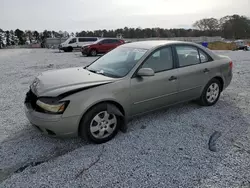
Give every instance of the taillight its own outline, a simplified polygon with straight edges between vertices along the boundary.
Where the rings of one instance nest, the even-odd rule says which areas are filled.
[[[233,62],[231,61],[230,60],[229,65],[230,69],[234,68],[233,67]]]

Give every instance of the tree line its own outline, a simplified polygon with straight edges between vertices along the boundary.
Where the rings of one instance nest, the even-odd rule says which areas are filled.
[[[114,30],[107,30],[83,31],[69,34],[67,31],[54,31],[44,30],[43,32],[33,31],[27,30],[23,31],[19,29],[7,31],[0,30],[0,46],[19,45],[34,43],[44,43],[47,38],[68,38],[69,36],[86,37],[114,37],[121,36],[124,38],[141,38],[162,37],[166,38],[177,37],[189,37],[212,36],[220,36],[227,39],[243,39],[250,38],[250,19],[245,16],[237,15],[229,15],[219,19],[213,18],[205,18],[197,21],[192,25],[194,29],[175,29],[153,28],[130,28],[126,27]]]

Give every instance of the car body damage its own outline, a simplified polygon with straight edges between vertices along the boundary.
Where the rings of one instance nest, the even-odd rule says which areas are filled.
[[[38,76],[35,79],[31,85],[31,89],[38,97],[41,96],[48,96],[55,97],[59,95],[66,95],[80,91],[90,88],[105,84],[110,83],[115,81],[115,79],[92,73],[86,70],[81,67],[77,68],[71,68],[53,71],[49,71],[42,73]]]

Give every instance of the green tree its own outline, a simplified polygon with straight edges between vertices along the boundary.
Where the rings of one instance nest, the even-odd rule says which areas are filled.
[[[11,45],[15,45],[17,41],[16,38],[16,37],[13,30],[10,30],[10,41]]]
[[[3,44],[2,37],[2,33],[0,29],[0,48],[1,50]]]
[[[198,30],[207,31],[214,31],[219,29],[220,25],[219,26],[219,21],[217,19],[213,18],[205,18],[200,20],[199,20],[194,23],[193,26],[194,27],[200,29]]]
[[[32,32],[30,30],[26,30],[25,32],[26,34],[26,38],[28,38],[29,42],[32,43]]]
[[[246,38],[250,37],[250,21],[247,17],[238,15],[232,15],[230,16],[226,16],[220,19],[220,23],[222,32],[225,38],[230,38],[235,39]]]
[[[11,45],[10,37],[10,33],[7,29],[6,34],[6,45],[9,46]]]
[[[40,36],[38,32],[36,31],[35,30],[32,34],[34,39],[38,42],[40,41]]]
[[[20,45],[24,45],[26,40],[24,34],[25,33],[21,30],[17,29],[15,31],[15,36],[17,36],[19,42],[17,43]]]

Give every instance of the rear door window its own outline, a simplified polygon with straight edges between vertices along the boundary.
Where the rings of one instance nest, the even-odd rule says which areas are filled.
[[[92,42],[97,41],[97,38],[79,38],[79,42]]]
[[[79,42],[87,42],[89,40],[86,38],[79,38],[79,40],[78,38]]]
[[[210,58],[206,55],[208,54],[206,54],[201,50],[199,49],[200,60],[202,64],[203,63],[210,61]]]
[[[104,44],[109,44],[109,39],[104,39],[106,40],[103,40],[99,43]]]
[[[115,39],[111,39],[111,43],[113,44],[117,44],[121,42],[120,41]]]
[[[200,62],[200,60],[198,50],[197,48],[193,46],[184,45],[182,46],[177,46],[175,47],[176,49],[177,54],[179,63],[179,67],[183,67],[192,65],[199,64]]]
[[[119,42],[119,40],[115,39],[106,39],[101,42],[103,44],[118,44]]]
[[[96,38],[88,38],[90,39],[88,40],[93,42],[99,40]]]

